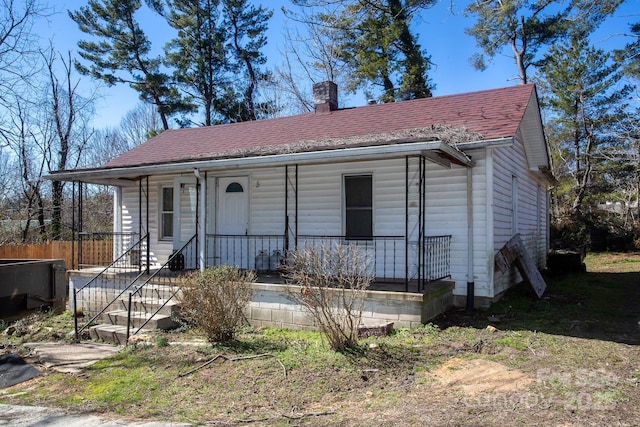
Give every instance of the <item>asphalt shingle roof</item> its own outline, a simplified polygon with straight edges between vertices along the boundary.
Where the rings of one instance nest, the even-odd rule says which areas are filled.
[[[108,162],[101,168],[115,168],[227,157],[263,153],[287,145],[288,151],[305,150],[315,141],[349,139],[371,135],[430,128],[434,126],[446,126],[458,128],[481,135],[483,140],[511,137],[515,135],[534,90],[534,85],[520,85],[511,87],[398,102],[338,110],[325,113],[307,113],[288,117],[196,128],[168,130]]]

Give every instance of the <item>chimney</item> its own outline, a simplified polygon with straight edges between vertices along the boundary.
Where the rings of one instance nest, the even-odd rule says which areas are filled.
[[[337,85],[331,81],[325,81],[323,82],[313,84],[313,95],[315,110],[316,113],[325,113],[339,109],[338,108],[338,104]]]

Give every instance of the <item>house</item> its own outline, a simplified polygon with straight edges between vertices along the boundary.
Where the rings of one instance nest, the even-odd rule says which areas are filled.
[[[188,269],[227,263],[254,270],[269,271],[292,249],[308,244],[341,244],[354,241],[373,258],[373,273],[379,283],[394,284],[396,290],[424,294],[428,284],[442,279],[451,284],[453,304],[485,306],[521,279],[514,268],[502,275],[494,269],[494,254],[517,233],[540,268],[545,266],[549,238],[547,193],[552,180],[535,85],[523,85],[477,92],[342,109],[338,108],[337,88],[331,81],[314,85],[315,112],[288,117],[189,129],[167,130],[98,168],[54,172],[49,178],[80,183],[108,184],[114,186],[114,235],[130,236],[115,244],[116,256],[137,245],[131,260],[149,270],[163,265]]]

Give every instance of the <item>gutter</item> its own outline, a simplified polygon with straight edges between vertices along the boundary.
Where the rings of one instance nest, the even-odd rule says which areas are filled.
[[[423,151],[430,150],[436,151],[462,165],[471,168],[474,164],[470,159],[460,148],[477,148],[477,145],[458,144],[459,149],[441,141],[425,141],[374,146],[347,148],[306,152],[223,159],[194,160],[172,163],[103,169],[99,168],[82,170],[54,172],[44,176],[45,179],[61,181],[80,181],[84,182],[126,186],[131,185],[138,177],[152,175],[191,172],[195,168],[205,171],[237,169],[247,167],[255,168],[289,164],[302,164],[325,163],[332,160],[351,161],[371,160],[385,158],[392,156],[420,155]],[[485,141],[490,144],[500,140]]]

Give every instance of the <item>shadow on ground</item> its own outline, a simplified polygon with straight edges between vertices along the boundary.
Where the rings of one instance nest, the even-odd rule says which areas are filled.
[[[508,290],[501,299],[486,310],[476,310],[452,309],[434,319],[433,323],[443,329],[453,326],[468,326],[485,329],[489,324],[501,330],[523,330],[538,331],[551,334],[610,341],[640,346],[640,272],[611,273],[595,272],[586,273],[574,273],[561,276],[545,277],[547,289],[542,298],[538,299],[527,283],[522,283]]]

